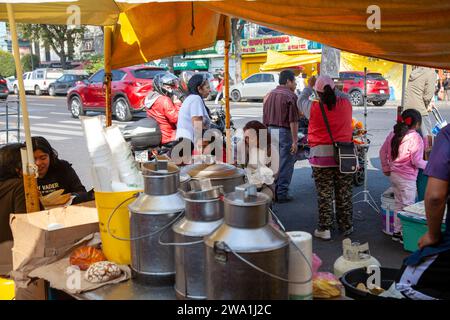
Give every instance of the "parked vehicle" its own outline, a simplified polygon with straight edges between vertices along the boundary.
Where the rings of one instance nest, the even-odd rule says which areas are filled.
[[[63,94],[66,95],[69,89],[75,86],[78,81],[81,81],[89,78],[85,75],[65,74],[59,78],[53,83],[49,85],[48,92],[50,96],[54,96],[59,94]]]
[[[63,70],[56,68],[40,68],[31,72],[27,72],[23,75],[25,91],[28,92],[34,92],[38,96],[48,91],[49,85],[54,82],[63,75]],[[14,92],[16,94],[18,94],[18,82],[16,79],[13,84]]]
[[[205,100],[209,101],[215,99],[218,93],[217,90],[218,81],[217,80],[212,73],[204,71],[199,72],[195,71],[191,71],[189,70],[187,71],[182,71],[179,77],[181,79],[181,83],[183,87],[182,89],[186,92],[188,91],[186,86],[187,86],[188,79],[189,79],[195,74],[200,74],[205,75],[209,82],[211,90],[210,94]],[[184,78],[184,83],[183,81]]]
[[[364,93],[364,72],[358,71],[346,71],[339,73],[339,78],[337,81],[342,83],[343,86],[342,91],[348,94],[353,105],[358,106],[362,106],[364,103],[363,97]],[[389,84],[387,80],[379,73],[367,73],[367,102],[372,103],[376,106],[383,106],[390,97]]]
[[[277,87],[279,82],[279,73],[271,72],[264,73],[257,73],[252,75],[240,82],[230,87],[230,95],[231,99],[235,102],[239,102],[243,99],[263,99],[266,94]]]
[[[14,93],[14,88],[13,84],[16,79],[14,76],[11,76],[4,79],[7,81],[7,86],[10,94],[13,93]]]
[[[9,94],[9,90],[7,84],[7,80],[1,76],[0,77],[0,100],[6,100]]]
[[[118,121],[128,121],[132,119],[132,114],[144,110],[144,101],[149,91],[152,91],[152,84],[154,76],[159,73],[166,72],[164,68],[145,66],[133,66],[112,71],[112,111]],[[73,117],[77,118],[81,115],[85,115],[87,111],[105,112],[105,106],[104,72],[103,68],[89,78],[89,79],[77,82],[75,87],[70,88],[67,94],[67,106]]]

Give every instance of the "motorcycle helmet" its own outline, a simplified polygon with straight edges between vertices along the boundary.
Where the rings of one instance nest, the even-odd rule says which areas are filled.
[[[175,90],[178,89],[179,84],[179,80],[176,76],[171,73],[167,72],[163,73],[160,73],[155,76],[153,80],[153,90],[161,94],[162,95],[171,96],[173,95]]]

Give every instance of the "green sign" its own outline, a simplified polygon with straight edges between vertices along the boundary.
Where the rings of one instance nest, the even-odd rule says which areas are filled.
[[[174,62],[174,70],[178,71],[189,70],[208,70],[209,65],[209,61],[206,59],[196,59],[194,60],[190,60],[178,61]]]

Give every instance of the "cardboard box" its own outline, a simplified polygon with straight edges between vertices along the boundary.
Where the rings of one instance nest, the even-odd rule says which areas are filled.
[[[13,271],[11,274],[16,283],[27,281],[27,274],[36,268],[59,260],[72,251],[75,247],[79,246],[81,241],[86,237],[100,231],[99,230],[98,216],[96,208],[81,206],[71,206],[64,208],[58,208],[27,214],[15,214],[10,216],[10,224],[14,240],[14,245],[12,250],[13,256]],[[59,227],[55,227],[57,223]]]
[[[41,279],[37,279],[29,283],[29,285],[25,288],[18,288],[16,285],[15,292],[15,300],[47,300],[48,296],[48,284],[45,280]]]

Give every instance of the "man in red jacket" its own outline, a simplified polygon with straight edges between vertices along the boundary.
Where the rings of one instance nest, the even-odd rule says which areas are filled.
[[[144,103],[147,109],[146,113],[148,117],[151,117],[156,120],[160,128],[162,136],[161,144],[166,144],[176,140],[176,127],[178,119],[179,110],[181,106],[181,101],[176,97],[175,92],[178,86],[178,78],[172,74],[167,72],[165,73],[157,74],[153,80],[153,89],[146,98]]]

